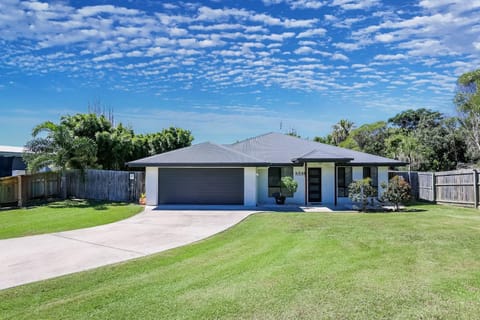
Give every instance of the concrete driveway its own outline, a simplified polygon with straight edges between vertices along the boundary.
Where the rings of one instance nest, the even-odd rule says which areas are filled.
[[[42,235],[0,240],[0,289],[6,288],[94,268],[148,255],[194,242],[205,238],[222,231],[236,224],[254,212],[245,210],[159,210],[153,207],[147,207],[144,212],[128,219],[106,225],[83,229]]]

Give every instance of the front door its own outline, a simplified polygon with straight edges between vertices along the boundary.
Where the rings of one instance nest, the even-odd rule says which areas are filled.
[[[321,202],[321,168],[309,168],[308,171],[308,202],[314,203],[315,202]]]

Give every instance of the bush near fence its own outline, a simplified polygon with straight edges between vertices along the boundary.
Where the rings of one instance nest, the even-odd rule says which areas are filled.
[[[67,171],[63,177],[60,173],[52,172],[18,176],[14,177],[0,178],[0,206],[8,206],[15,205],[22,206],[33,200],[38,199],[72,197],[86,199],[113,201],[137,202],[140,197],[140,194],[145,192],[145,176],[144,172],[139,172],[99,170],[87,170],[83,173],[79,171]]]
[[[434,172],[416,172],[394,171],[389,171],[389,177],[399,175],[405,178],[412,186],[412,190],[415,189],[416,199],[439,203],[447,203],[478,208],[480,206],[479,193],[480,186],[479,181],[480,176],[478,170],[454,170],[456,171]]]

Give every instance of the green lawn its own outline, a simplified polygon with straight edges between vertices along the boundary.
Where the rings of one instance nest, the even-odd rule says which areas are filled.
[[[90,201],[85,200],[81,201],[66,200],[41,205],[26,209],[19,209],[0,211],[0,239],[62,231],[82,228],[105,224],[124,219],[142,211],[143,207],[136,205],[121,203]]]
[[[230,230],[198,243],[133,261],[37,283],[0,291],[0,314],[6,319],[212,319],[216,318],[277,319],[379,319],[478,319],[480,312],[480,211],[451,207],[420,205],[411,208],[417,212],[378,214],[333,213],[269,213],[252,216]]]

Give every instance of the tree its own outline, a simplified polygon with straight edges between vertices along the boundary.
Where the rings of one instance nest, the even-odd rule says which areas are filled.
[[[354,123],[351,121],[345,119],[341,119],[339,122],[332,127],[333,131],[332,130],[331,136],[333,144],[338,146],[341,143],[347,139],[351,131],[354,127]]]
[[[59,124],[64,126],[71,130],[74,135],[76,136],[89,138],[95,141],[96,139],[96,135],[100,132],[112,132],[114,128],[111,122],[103,115],[98,115],[94,113],[80,114],[62,116]]]
[[[158,132],[145,135],[136,135],[132,129],[124,126],[120,123],[115,127],[104,115],[90,114],[79,114],[61,117],[60,123],[46,122],[41,124],[34,129],[34,139],[27,144],[27,148],[31,149],[34,153],[25,155],[25,159],[32,169],[53,165],[63,170],[71,168],[98,168],[114,170],[120,170],[125,168],[125,163],[129,161],[191,145],[193,138],[190,131],[172,127]],[[41,132],[47,132],[47,137],[36,137]]]
[[[384,142],[388,135],[387,123],[383,121],[379,121],[374,123],[369,124],[365,124],[351,131],[351,132],[347,139],[340,144],[341,147],[343,147],[368,153],[383,156],[385,155],[385,144]]]
[[[406,131],[412,131],[416,130],[419,126],[421,122],[425,123],[429,122],[430,126],[438,125],[441,120],[443,119],[443,115],[439,112],[424,108],[420,108],[415,110],[411,109],[401,112],[396,115],[388,120],[388,124],[389,123],[402,129]]]
[[[133,130],[124,127],[121,123],[116,127],[103,115],[98,115],[94,113],[80,114],[61,116],[60,125],[68,128],[75,136],[88,138],[96,142],[97,150],[97,163],[100,168],[107,169],[119,170],[124,168],[127,161],[131,160],[132,146],[132,139],[134,135]]]
[[[348,188],[349,192],[349,198],[354,202],[360,203],[361,207],[360,211],[365,212],[367,211],[367,207],[369,202],[371,198],[377,196],[377,190],[372,186],[370,178],[363,178],[365,179],[358,180],[351,183]]]
[[[416,110],[407,110],[398,114],[388,121],[394,126],[389,129],[389,135],[385,142],[387,155],[402,160],[408,161],[412,170],[448,170],[455,169],[458,163],[465,161],[465,154],[466,146],[460,133],[455,118],[447,117],[443,114],[439,112],[426,109],[420,109]]]
[[[125,163],[131,160],[135,160],[132,157],[134,145],[132,140],[135,135],[132,129],[124,127],[120,122],[113,130],[110,134],[110,142],[111,146],[110,151],[111,156],[110,160],[109,169],[118,170],[125,168]]]
[[[142,156],[147,156],[156,154],[166,152],[191,145],[193,138],[190,131],[179,128],[171,127],[160,132],[151,134],[147,134],[145,137],[149,147],[149,154],[144,155]]]
[[[333,140],[331,134],[326,135],[328,136],[323,137],[319,136],[315,136],[313,139],[313,141],[321,143],[334,145]]]
[[[385,141],[386,151],[387,155],[399,160],[404,161],[409,163],[409,170],[418,170],[421,166],[423,159],[424,149],[423,151],[423,146],[413,133],[401,134],[403,133],[397,133],[389,136]]]
[[[459,122],[464,130],[466,140],[470,149],[470,153],[469,155],[472,160],[478,160],[480,157],[480,68],[474,71],[466,73],[459,77],[457,85],[457,90],[454,101],[457,109]]]
[[[43,168],[52,167],[64,171],[68,169],[79,169],[83,170],[89,167],[95,166],[96,158],[96,147],[95,142],[88,138],[75,136],[67,127],[61,125],[57,125],[52,122],[48,121],[35,127],[32,132],[33,139],[26,144],[26,148],[28,152],[24,154],[24,159],[27,164],[30,171],[35,172]],[[40,137],[40,133],[45,133],[46,137]]]
[[[437,124],[427,120],[421,121],[417,130],[413,133],[420,146],[417,152],[421,152],[421,160],[417,170],[425,171],[429,170],[438,171],[455,169],[457,164],[465,161],[466,145],[463,137],[456,124],[456,119],[450,118],[444,118]]]
[[[390,179],[388,185],[384,182],[380,185],[385,189],[381,197],[381,201],[387,201],[393,203],[395,206],[395,211],[399,211],[400,204],[404,203],[410,200],[411,196],[411,187],[407,181],[405,181],[403,177],[398,176],[394,176],[394,177]]]

